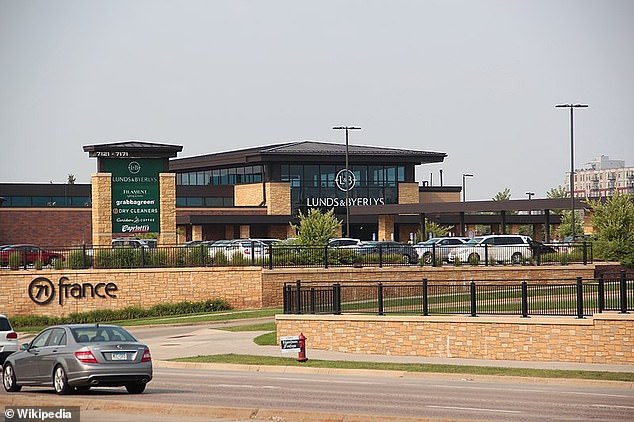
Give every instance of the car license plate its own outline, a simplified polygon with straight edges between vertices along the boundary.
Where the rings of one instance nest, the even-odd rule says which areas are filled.
[[[112,353],[111,356],[111,360],[116,361],[128,360],[127,359],[127,354],[125,353]]]

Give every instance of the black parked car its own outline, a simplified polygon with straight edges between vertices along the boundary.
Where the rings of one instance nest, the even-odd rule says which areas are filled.
[[[403,244],[393,241],[369,241],[367,242],[363,242],[363,246],[359,250],[360,255],[377,254],[382,253],[384,263],[385,262],[394,262],[395,260],[407,264],[414,264],[419,261],[419,257],[415,248],[411,245]]]

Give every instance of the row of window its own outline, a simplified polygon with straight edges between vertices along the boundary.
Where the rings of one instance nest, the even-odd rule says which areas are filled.
[[[1,205],[7,207],[43,207],[47,206],[64,207],[86,207],[91,206],[91,201],[90,197],[84,196],[4,196],[3,195],[4,201]]]
[[[332,188],[336,187],[335,183],[335,179],[338,173],[346,167],[339,165],[300,165],[286,164],[281,166],[281,181],[287,181],[291,183],[291,187],[311,187]],[[355,183],[355,187],[396,187],[398,182],[405,182],[405,166],[354,165],[349,168],[354,175]]]
[[[255,165],[253,166],[246,166],[231,168],[200,171],[193,172],[177,173],[176,178],[177,185],[230,185],[254,183],[262,182],[263,178],[261,165]]]
[[[234,207],[234,197],[176,197],[176,203],[177,207]]]

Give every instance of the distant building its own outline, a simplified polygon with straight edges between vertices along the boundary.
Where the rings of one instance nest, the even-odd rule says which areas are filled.
[[[609,156],[603,155],[588,164],[588,168],[575,170],[575,197],[587,198],[591,198],[611,196],[615,190],[626,193],[634,194],[634,167],[625,167],[625,160],[610,160]],[[570,193],[570,172],[566,173],[565,187],[566,191]]]

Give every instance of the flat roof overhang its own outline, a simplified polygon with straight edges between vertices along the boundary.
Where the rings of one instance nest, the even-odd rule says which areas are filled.
[[[289,222],[297,220],[291,216],[252,215],[185,215],[183,216],[177,216],[177,225],[190,224],[194,225],[213,224],[233,224],[237,225],[252,224],[282,224],[287,225]]]
[[[393,204],[377,206],[357,207],[350,207],[350,215],[392,215],[415,214],[432,214],[465,213],[523,211],[568,210],[571,206],[571,198],[564,198],[562,199],[530,199],[499,201],[443,202],[424,204],[419,203],[413,204]],[[575,209],[589,208],[586,200],[579,198],[575,198]]]

